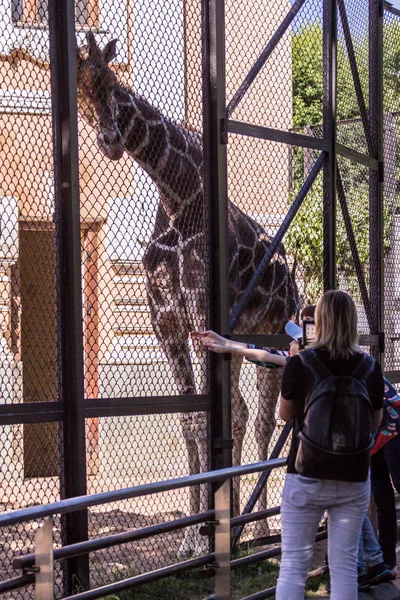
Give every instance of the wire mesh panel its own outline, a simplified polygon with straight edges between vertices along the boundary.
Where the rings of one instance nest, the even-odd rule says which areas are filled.
[[[99,419],[101,457],[100,464],[102,478],[98,477],[89,477],[89,493],[115,489],[181,477],[188,473],[183,460],[186,450],[178,416],[173,414]],[[172,520],[189,514],[189,489],[184,489],[139,498],[112,505],[107,505],[89,511],[89,534],[91,538],[102,537],[107,534],[122,532]],[[184,542],[184,531],[179,531],[167,536],[163,535],[152,537],[142,542],[109,548],[91,556],[91,582],[93,586],[109,583],[119,577],[141,573],[164,566],[171,563],[179,562]]]
[[[122,400],[128,405],[137,399],[165,397],[165,408],[153,416],[151,408],[145,409],[146,417],[91,418],[87,420],[88,487],[92,491],[103,491],[208,469],[207,415],[202,411],[179,415],[171,415],[167,404],[174,406],[175,395],[202,393],[206,391],[206,353],[197,348],[197,358],[189,338],[190,330],[205,329],[207,308],[206,209],[203,195],[202,148],[202,72],[200,3],[145,1],[130,3],[109,1],[101,8],[107,15],[111,10],[118,21],[132,24],[112,35],[98,32],[83,39],[78,50],[78,91],[84,340],[85,397],[89,400]],[[172,511],[181,510],[186,514],[207,505],[207,498],[196,489],[190,496],[182,495],[170,506],[161,498],[149,498],[130,515],[130,527],[136,527],[140,520],[167,517]],[[148,566],[159,553],[158,546],[148,542]],[[205,544],[206,540],[186,542],[183,553],[193,553],[197,543]],[[90,513],[89,530],[96,530],[98,515]],[[118,516],[113,513],[108,519],[115,522]]]
[[[228,198],[243,211],[236,219],[238,235],[237,270],[243,293],[250,286],[271,241],[280,229],[292,203],[302,188],[319,154],[274,141],[274,130],[288,132],[322,120],[322,8],[313,3],[284,3],[260,2],[249,4],[227,2],[226,7],[226,64],[228,113],[234,121],[255,126],[243,135],[231,135],[228,140]],[[304,272],[309,266],[298,251],[305,245],[301,241],[311,238],[306,222],[312,226],[303,207],[275,253],[253,289],[248,303],[235,326],[234,333],[265,334],[282,333],[287,320],[297,318],[302,305],[313,298],[312,285],[306,290]],[[280,371],[247,364],[241,365],[236,359],[232,364],[232,409],[233,461],[265,460],[275,450],[284,425],[277,417]],[[234,489],[234,510],[251,511],[257,497],[259,509],[279,505],[283,484],[283,473],[276,472],[269,480],[244,478]],[[279,517],[246,528],[243,539],[260,538],[280,532]],[[312,188],[314,201],[320,205],[316,183]],[[322,266],[322,239],[320,235],[317,244]],[[317,274],[316,259],[310,270]],[[263,490],[255,491],[264,480]],[[288,448],[286,444],[280,452],[287,453]],[[248,27],[249,18],[253,26]],[[240,456],[242,438],[243,450]]]
[[[58,304],[56,255],[57,235],[54,220],[54,203],[51,102],[45,3],[31,3],[32,10],[28,10],[29,4],[15,1],[3,4],[0,19],[0,119],[1,123],[0,166],[0,404],[3,420],[6,413],[15,415],[0,425],[0,511],[9,511],[35,504],[51,502],[60,498],[61,427],[59,422],[40,418],[43,403],[54,403],[59,400]],[[37,523],[27,527],[22,526],[3,531],[0,546],[1,580],[16,574],[11,567],[12,556],[29,552]],[[23,592],[15,591],[9,596],[13,598],[27,597]],[[21,417],[24,410],[32,415],[28,420]]]
[[[385,332],[386,336],[385,369],[391,373],[390,377],[394,382],[398,382],[400,365],[399,346],[400,307],[399,300],[399,274],[398,270],[400,250],[399,245],[400,234],[399,223],[399,187],[398,183],[399,169],[399,126],[398,119],[399,113],[398,42],[400,38],[400,15],[398,11],[387,8],[384,13],[384,68],[383,72],[384,94],[384,152],[385,170],[384,193],[384,210],[385,220],[388,224],[385,230]]]
[[[11,0],[0,16],[0,181],[0,311],[1,343],[0,390],[3,405],[25,405],[16,417],[0,411],[1,447],[0,504],[6,510],[56,499],[72,490],[74,448],[62,453],[62,418],[68,427],[68,439],[85,426],[85,438],[76,476],[82,478],[80,492],[96,493],[209,470],[213,454],[229,449],[230,438],[210,439],[208,393],[211,384],[207,351],[190,338],[190,331],[207,329],[215,292],[210,288],[208,195],[215,197],[203,146],[213,134],[203,129],[203,111],[214,92],[205,76],[206,2],[179,0],[77,0],[71,10],[76,46],[65,74],[77,95],[78,127],[77,148],[67,149],[74,137],[74,109],[59,132],[64,99],[57,96],[58,62],[53,51],[50,77],[48,25],[56,24],[57,2]],[[226,1],[226,109],[216,145],[227,147],[227,290],[232,335],[279,335],[305,304],[315,302],[326,284],[327,263],[339,287],[352,293],[359,307],[361,333],[378,333],[368,313],[369,294],[376,285],[370,259],[378,194],[371,196],[379,165],[372,128],[370,18],[367,3],[356,0],[338,0],[337,29],[329,19],[328,3],[300,0]],[[281,436],[284,426],[276,414],[281,372],[231,357],[232,463],[251,462],[289,451]],[[89,562],[91,586],[172,563],[188,555],[207,553],[209,541],[195,526],[186,532],[98,552]],[[390,10],[385,17],[385,110],[384,131],[386,174],[384,227],[387,285],[397,289],[397,69],[398,14]],[[93,538],[206,510],[210,504],[210,489],[194,488],[89,510],[87,535]],[[243,478],[233,486],[233,513],[279,505],[285,472],[279,469],[269,476]],[[72,243],[74,275],[80,286],[75,307],[69,307],[72,326],[79,330],[73,357],[59,351],[66,334],[59,321],[70,271],[66,274],[65,221],[75,216],[79,243]],[[28,552],[36,524],[21,531],[4,531],[1,578],[8,577],[13,553]],[[60,167],[76,157],[79,210],[63,214],[60,204],[65,195]],[[389,368],[397,369],[397,300],[386,294],[387,330],[390,334]],[[246,528],[242,542],[280,532],[279,516]],[[69,361],[82,371],[73,408],[66,397]],[[74,524],[55,521],[56,544],[66,540]],[[65,572],[57,565],[56,597],[67,593]],[[337,107],[334,97],[334,50],[337,54]],[[63,399],[66,405],[52,409],[48,404]],[[34,417],[29,403],[41,402]],[[30,589],[14,597],[31,597]]]

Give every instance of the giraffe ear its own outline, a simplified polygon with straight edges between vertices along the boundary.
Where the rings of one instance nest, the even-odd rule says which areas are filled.
[[[107,43],[105,47],[102,52],[104,60],[107,63],[116,58],[117,54],[116,45],[117,47],[117,39],[114,39]]]
[[[76,47],[77,65],[79,66],[88,56],[88,46],[79,46],[78,43]]]
[[[89,50],[92,50],[97,49],[97,44],[95,38],[95,37],[92,31],[88,31],[86,34],[86,38],[88,45]]]

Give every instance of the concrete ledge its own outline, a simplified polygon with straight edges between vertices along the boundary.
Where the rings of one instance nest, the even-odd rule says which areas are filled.
[[[400,590],[397,586],[392,583],[384,583],[377,586],[373,586],[368,592],[359,593],[358,600],[400,600]],[[320,599],[328,600],[331,596],[325,595]]]
[[[377,586],[373,586],[368,592],[362,593],[359,594],[359,600],[369,600],[373,599],[378,600],[400,600],[400,589],[392,583],[384,583]]]

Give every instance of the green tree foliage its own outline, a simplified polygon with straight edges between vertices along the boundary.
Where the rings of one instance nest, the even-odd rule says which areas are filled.
[[[384,25],[383,52],[383,68],[384,90],[384,111],[389,112],[400,111],[400,24],[398,19],[395,20]]]
[[[292,34],[293,118],[294,127],[308,134],[312,133],[318,137],[322,135],[323,38],[321,23],[306,25]],[[285,244],[303,272],[305,292],[308,301],[315,301],[322,291],[322,279],[323,259],[322,251],[323,235],[323,215],[322,210],[323,182],[321,173],[306,198],[288,232]],[[368,168],[340,157],[339,167],[360,259],[368,286],[369,268],[369,213]],[[338,142],[362,152],[367,152],[365,137],[346,48],[343,41],[339,39],[337,49],[338,62],[337,87]],[[384,82],[385,88],[385,108],[390,111],[399,110],[400,94],[400,26],[395,22],[385,26]],[[351,252],[339,204],[337,208],[337,263],[339,280],[359,301],[360,295]],[[368,103],[368,39],[353,40],[364,97]],[[293,182],[290,201],[296,196],[307,174],[304,167],[304,150],[296,147],[293,151]],[[389,247],[391,214],[388,208],[385,212],[385,248]]]
[[[292,34],[292,61],[293,83],[293,121],[294,127],[301,127],[314,125],[322,123],[323,63],[323,36],[322,27],[320,23],[306,25]],[[342,120],[358,116],[359,112],[356,98],[346,49],[343,44],[339,42],[337,48],[338,71],[337,76],[337,119]]]

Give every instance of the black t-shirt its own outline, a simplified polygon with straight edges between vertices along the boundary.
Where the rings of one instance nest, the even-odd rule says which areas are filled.
[[[297,430],[302,426],[306,398],[313,388],[314,380],[310,370],[303,365],[300,356],[296,355],[289,359],[284,369],[281,386],[281,394],[284,399],[294,403],[294,430],[288,458],[287,473],[297,473],[294,465],[296,457],[298,445],[298,438],[296,434]],[[319,358],[326,364],[332,375],[341,375],[350,376],[353,372],[361,359],[363,353],[357,353],[348,359],[341,359],[331,360],[328,350],[315,350]],[[384,391],[384,384],[382,372],[380,365],[376,362],[373,370],[368,377],[366,382],[370,400],[374,410],[378,410],[382,407]]]

